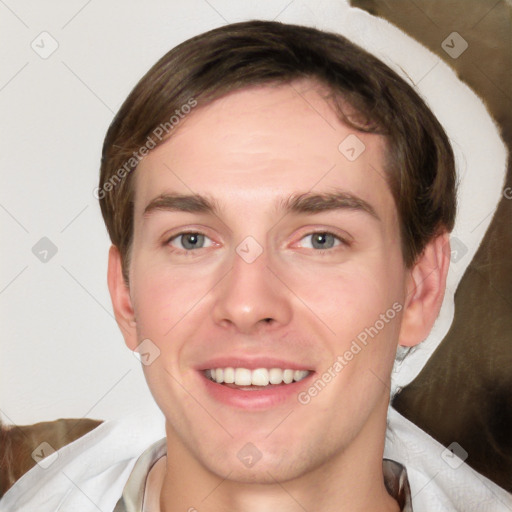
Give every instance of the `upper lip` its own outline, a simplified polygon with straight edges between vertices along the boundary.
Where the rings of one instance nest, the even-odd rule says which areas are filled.
[[[271,357],[266,357],[262,356],[249,358],[245,357],[235,357],[231,356],[221,356],[210,359],[197,365],[196,369],[201,371],[210,369],[231,367],[234,368],[245,368],[249,369],[268,368],[266,369],[274,368],[298,370],[306,370],[311,371],[312,369],[311,365],[294,362],[288,360]]]

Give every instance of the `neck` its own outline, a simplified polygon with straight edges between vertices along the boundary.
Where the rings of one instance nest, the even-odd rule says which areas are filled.
[[[386,424],[387,403],[384,412],[371,419],[347,447],[332,455],[319,466],[310,468],[296,478],[280,481],[272,476],[272,467],[264,475],[253,483],[231,480],[228,475],[220,475],[203,466],[178,439],[174,431],[167,424],[167,443],[168,453],[166,470],[161,489],[160,504],[162,512],[188,511],[193,512],[219,512],[229,510],[233,512],[259,512],[278,509],[282,512],[301,512],[305,510],[351,512],[360,511],[399,512],[398,504],[388,493],[384,484],[382,462]],[[377,431],[382,435],[376,436]]]

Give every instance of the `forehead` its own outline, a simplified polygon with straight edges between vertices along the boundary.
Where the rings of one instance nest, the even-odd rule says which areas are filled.
[[[267,210],[270,203],[296,194],[342,190],[368,202],[385,216],[394,213],[394,203],[385,177],[384,160],[386,150],[384,139],[378,135],[360,133],[342,123],[326,99],[326,91],[313,82],[303,81],[288,85],[256,87],[235,92],[195,110],[182,121],[171,138],[152,151],[139,165],[135,174],[135,215],[140,216],[148,203],[160,194],[170,193],[207,195],[214,198],[221,206],[233,205],[244,210],[252,206]]]

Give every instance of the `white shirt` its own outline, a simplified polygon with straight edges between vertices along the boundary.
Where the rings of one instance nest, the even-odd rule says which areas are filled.
[[[152,416],[128,417],[122,420],[106,422],[76,441],[60,449],[55,460],[46,469],[38,464],[22,477],[0,500],[0,512],[112,512],[120,499],[137,460],[149,446],[156,451],[155,460],[165,452],[165,444],[158,443],[165,435],[163,418]],[[444,447],[390,407],[388,417],[388,429],[384,456],[405,466],[410,486],[413,512],[504,512],[512,510],[512,496],[492,482],[452,456],[448,456]]]

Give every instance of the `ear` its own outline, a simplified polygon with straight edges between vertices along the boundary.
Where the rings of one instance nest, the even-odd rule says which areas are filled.
[[[440,311],[444,296],[451,254],[448,233],[442,233],[432,240],[427,246],[409,273],[407,280],[405,306],[399,336],[399,344],[403,346],[414,346],[425,340],[429,334]]]
[[[124,338],[126,345],[133,351],[137,346],[137,341],[136,324],[134,312],[130,295],[130,291],[123,278],[122,271],[121,255],[117,247],[113,245],[109,249],[107,281],[116,320]]]

